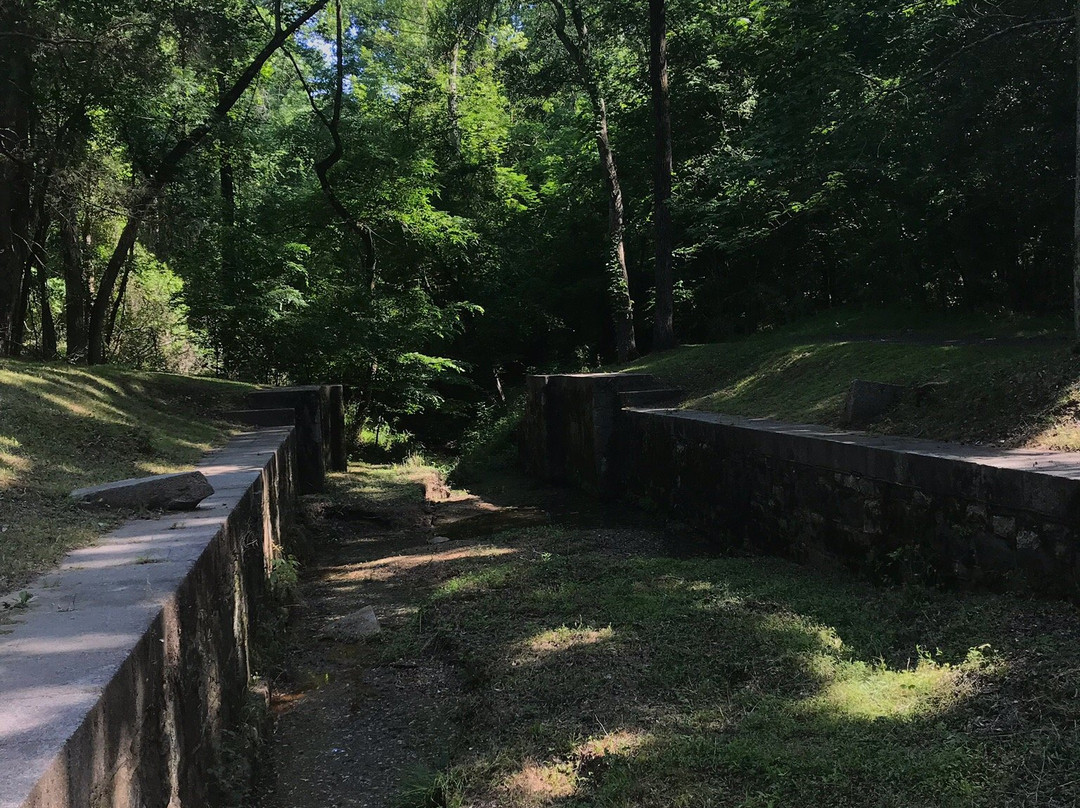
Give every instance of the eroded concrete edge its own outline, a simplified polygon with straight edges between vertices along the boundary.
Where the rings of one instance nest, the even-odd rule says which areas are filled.
[[[39,578],[31,588],[32,604],[0,638],[0,808],[71,808],[89,806],[208,805],[225,729],[236,722],[249,680],[249,641],[259,615],[254,607],[265,592],[269,569],[295,508],[296,444],[292,427],[245,432],[198,464],[216,490],[196,511],[127,523],[94,545],[71,552],[58,569]]]

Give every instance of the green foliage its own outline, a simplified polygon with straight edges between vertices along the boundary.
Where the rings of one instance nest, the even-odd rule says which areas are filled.
[[[360,431],[355,448],[355,455],[363,461],[374,463],[401,463],[414,451],[414,436],[407,432],[398,432],[384,422],[378,422],[372,426],[366,427]]]
[[[292,555],[281,555],[272,559],[269,578],[271,595],[280,602],[288,603],[295,602],[299,592],[299,577],[300,563],[297,558]]]
[[[394,808],[460,808],[465,804],[463,798],[463,784],[453,771],[447,772],[438,772],[419,767],[406,772],[402,778],[403,783],[394,802]]]
[[[508,469],[516,465],[518,453],[517,441],[519,424],[522,418],[525,400],[523,395],[516,395],[504,405],[493,405],[481,410],[473,427],[468,430],[458,448],[458,458],[450,478],[452,485],[465,487],[483,484],[486,490],[496,487],[499,476]]]
[[[336,29],[332,3],[266,64],[257,80],[168,183],[141,230],[111,348],[111,359],[139,368],[213,371],[227,377],[275,383],[339,380],[350,386],[359,424],[382,423],[451,445],[499,395],[528,371],[595,366],[613,350],[612,324],[601,314],[608,284],[607,200],[597,166],[591,107],[554,31],[551,5],[459,0],[345,0],[338,160],[327,174],[332,203],[314,170],[335,151]],[[711,341],[767,328],[840,304],[910,303],[941,310],[1063,312],[1069,304],[1074,78],[1063,0],[1007,1],[989,11],[949,0],[888,6],[872,1],[667,0],[675,158],[676,321],[683,342]],[[74,223],[81,253],[81,286],[92,293],[115,246],[134,188],[145,183],[167,149],[199,123],[269,38],[276,4],[216,0],[198,5],[117,0],[104,6],[50,2],[33,6],[34,193],[45,215],[45,295],[56,320],[70,309],[60,223]],[[647,79],[647,15],[608,0],[583,4],[590,33],[590,66],[605,99],[627,208],[627,260],[638,331],[652,312],[652,118]],[[34,293],[27,345],[44,347],[44,309]]]
[[[182,303],[184,282],[164,263],[156,259],[141,246],[137,246],[125,297],[117,315],[114,340],[109,350],[117,364],[139,370],[164,371],[193,375],[208,369],[203,345],[204,335],[193,332],[189,324],[187,307]]]

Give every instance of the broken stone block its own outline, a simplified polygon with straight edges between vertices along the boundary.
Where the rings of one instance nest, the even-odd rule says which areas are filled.
[[[73,490],[70,496],[77,503],[93,507],[127,509],[126,508],[182,511],[195,509],[202,500],[213,494],[214,490],[202,472],[192,471],[125,480]]]
[[[355,642],[380,633],[381,628],[372,606],[368,605],[357,611],[331,619],[327,624],[322,634],[324,638],[350,642]]]
[[[854,379],[852,383],[845,402],[844,413],[845,423],[852,424],[868,423],[879,417],[899,403],[907,388],[902,385]]]
[[[680,388],[662,388],[658,389],[627,391],[618,392],[619,407],[624,408],[654,408],[675,407],[687,397],[684,389]]]
[[[224,420],[252,427],[270,427],[293,426],[296,420],[296,411],[291,408],[277,408],[275,409],[256,409],[232,410],[221,413]]]

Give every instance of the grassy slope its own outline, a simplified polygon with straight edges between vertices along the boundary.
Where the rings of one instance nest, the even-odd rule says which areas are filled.
[[[384,559],[390,589],[419,598],[419,612],[411,627],[384,632],[377,641],[383,664],[407,666],[435,652],[459,664],[464,691],[459,696],[459,736],[446,767],[400,803],[407,808],[426,806],[673,806],[763,808],[770,806],[950,806],[1075,805],[1080,798],[1075,762],[1079,750],[1080,616],[1072,605],[940,592],[915,586],[878,587],[843,574],[827,574],[772,558],[665,558],[658,529],[610,526],[586,530],[568,525],[507,532],[444,554],[410,548],[399,567]],[[373,509],[395,487],[398,500],[417,495],[407,472],[362,468],[334,483],[336,501]]]
[[[180,470],[191,466],[206,450],[225,441],[229,428],[210,419],[246,386],[206,379],[128,372],[110,368],[87,370],[56,364],[46,365],[0,361],[0,593],[22,585],[35,573],[57,562],[66,550],[92,539],[118,522],[119,515],[83,512],[69,504],[68,493],[75,488],[136,476]]]
[[[874,426],[875,431],[948,440],[1080,450],[1080,430],[1074,422],[1080,410],[1080,359],[1070,353],[1070,344],[1053,323],[1036,321],[994,321],[977,317],[947,319],[902,312],[839,312],[821,315],[793,326],[726,343],[690,346],[648,357],[618,369],[651,372],[692,394],[685,407],[792,421],[839,425],[844,397],[853,378],[908,384],[936,383],[923,402],[907,401]]]

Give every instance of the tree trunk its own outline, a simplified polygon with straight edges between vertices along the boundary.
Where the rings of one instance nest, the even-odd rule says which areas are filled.
[[[76,219],[76,211],[72,205],[59,218],[59,230],[62,262],[64,271],[65,301],[66,357],[69,362],[81,361],[85,358],[87,347],[87,298],[82,256],[82,249]]]
[[[29,262],[26,262],[23,269],[23,274],[20,284],[20,292],[12,315],[8,350],[7,355],[17,358],[21,356],[24,346],[26,331],[26,318],[29,307],[29,299],[33,283],[33,278]]]
[[[608,277],[607,292],[615,329],[616,351],[619,361],[627,361],[637,356],[637,351],[626,261],[625,238],[625,208],[614,153],[610,143],[606,106],[590,63],[590,46],[588,30],[577,0],[569,0],[570,13],[577,36],[576,42],[567,31],[567,9],[561,0],[550,0],[555,16],[555,32],[576,67],[593,111],[595,133],[601,168],[608,194],[609,214],[607,271]]]
[[[309,20],[325,7],[329,0],[317,0],[288,25],[278,29],[273,36],[226,92],[205,121],[182,137],[165,155],[131,205],[130,213],[112,254],[101,276],[96,294],[90,308],[87,357],[90,364],[100,363],[104,360],[105,334],[115,286],[128,254],[135,244],[139,228],[164,188],[178,173],[183,160],[198,147],[215,126],[224,118],[259,74],[267,61]]]
[[[608,293],[615,330],[617,357],[621,363],[637,357],[637,352],[625,249],[625,207],[614,154],[610,144],[605,103],[599,96],[595,114],[596,124],[596,137],[601,167],[608,193],[609,220],[608,227],[609,252],[607,257]]]
[[[1073,351],[1080,351],[1080,0],[1077,0],[1075,11],[1076,20],[1075,43],[1077,90],[1077,104],[1074,182],[1074,232],[1073,255],[1073,303],[1074,329],[1076,341]]]
[[[42,359],[51,360],[57,358],[57,338],[54,318],[52,312],[47,283],[47,260],[45,243],[51,224],[50,210],[45,201],[45,181],[41,180],[36,194],[34,235],[30,247],[30,255],[29,266],[33,269],[41,310],[41,343]]]
[[[23,298],[23,283],[27,268],[29,232],[31,217],[31,193],[32,171],[30,148],[30,116],[32,64],[31,41],[27,35],[29,10],[25,2],[8,1],[0,3],[0,33],[9,34],[0,39],[4,43],[0,55],[0,353],[10,355],[18,352],[21,342],[19,321]]]
[[[222,302],[233,302],[228,290],[237,290],[238,268],[238,251],[236,228],[236,181],[231,128],[225,123],[218,137],[218,164],[221,224],[220,239],[220,259],[217,286],[222,296]],[[234,348],[235,324],[214,322],[210,326],[210,335],[217,348],[216,352],[218,371],[231,379],[234,372]],[[228,88],[223,74],[218,75],[219,102],[225,98]],[[229,334],[228,345],[225,336]]]
[[[219,176],[222,225],[221,230],[220,257],[218,284],[219,290],[237,290],[237,253],[235,226],[236,216],[235,177],[231,154],[227,140],[223,137],[219,143]],[[227,324],[219,325],[215,323],[211,327],[211,336],[217,341],[219,358],[219,370],[230,379],[235,369],[233,359],[235,355],[234,345],[235,327]],[[227,291],[222,301],[230,300]]]
[[[650,0],[650,74],[655,133],[654,196],[656,302],[653,335],[653,350],[666,350],[676,346],[673,324],[673,237],[670,204],[672,185],[672,153],[666,34],[666,0]]]
[[[41,342],[42,358],[46,360],[52,360],[58,358],[58,341],[47,282],[47,271],[44,252],[39,250],[35,247],[35,270],[38,294],[41,308],[41,318],[42,338]]]
[[[455,157],[460,159],[462,143],[459,106],[459,92],[458,88],[460,64],[460,53],[461,45],[456,36],[450,53],[449,62],[447,96],[447,108],[450,131],[451,146]]]
[[[133,263],[133,253],[129,253],[120,282],[118,290],[109,318],[105,336],[105,346],[112,345],[116,325],[122,309],[124,300]]]

